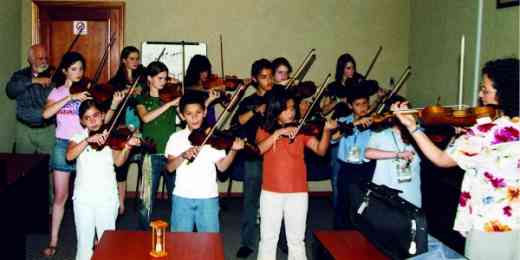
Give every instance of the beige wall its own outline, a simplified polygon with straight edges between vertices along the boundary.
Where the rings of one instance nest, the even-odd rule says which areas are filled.
[[[0,46],[2,46],[2,59],[0,62],[0,85],[2,90],[0,96],[0,118],[2,127],[0,129],[0,152],[10,152],[14,141],[15,127],[15,102],[7,98],[5,94],[5,86],[12,73],[20,67],[19,57],[20,49],[20,27],[21,4],[19,0],[4,0],[0,9]]]
[[[453,104],[457,101],[459,69],[460,40],[463,33],[466,39],[465,50],[464,89],[464,100],[470,100],[472,91],[471,86],[474,76],[474,69],[478,6],[478,0],[460,0],[456,1],[446,0],[433,1],[417,0],[411,1],[410,38],[409,60],[414,73],[410,79],[408,97],[414,105],[421,107],[436,102],[437,97],[441,95],[441,104]]]
[[[220,72],[218,34],[222,33],[224,40],[225,72],[242,76],[248,76],[252,62],[263,57],[272,58],[284,55],[296,68],[310,48],[317,48],[317,60],[306,77],[316,81],[321,81],[325,74],[334,72],[337,57],[344,52],[350,52],[356,57],[360,72],[365,72],[379,45],[383,45],[384,49],[370,76],[387,85],[390,77],[398,77],[408,62],[409,24],[409,0],[401,0],[367,1],[363,0],[335,1],[289,0],[245,1],[241,0],[215,1],[127,0],[126,5],[126,44],[141,47],[142,42],[147,40],[166,41],[188,40],[208,42],[208,55],[214,67]],[[22,0],[22,44],[23,50],[31,44],[31,0]],[[330,190],[328,182],[310,184],[312,190]],[[239,185],[234,185],[235,192],[241,190]],[[22,51],[19,59],[23,60],[24,53]]]
[[[464,78],[464,103],[471,105],[476,94],[475,74],[479,79],[481,66],[488,60],[506,57],[519,57],[519,6],[502,9],[496,9],[496,0],[483,0],[483,9],[480,60],[478,69],[475,69],[477,38],[478,0],[460,0],[456,1],[446,0],[417,0],[411,2],[409,58],[415,74],[410,78],[408,96],[415,106],[421,107],[435,102],[438,96],[442,97],[441,104],[455,104],[457,100],[459,70],[460,36],[465,33],[466,39]]]
[[[496,9],[495,1],[484,1],[484,12],[482,33],[481,66],[488,60],[506,57],[519,57],[520,49],[520,31],[519,27],[520,19],[520,10],[519,6],[510,8]]]

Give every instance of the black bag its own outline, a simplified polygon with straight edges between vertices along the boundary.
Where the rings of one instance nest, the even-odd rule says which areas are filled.
[[[424,212],[419,208],[397,195],[402,191],[390,188],[384,185],[378,185],[370,182],[359,185],[355,184],[349,185],[350,206],[349,213],[353,224],[360,232],[380,250],[386,255],[393,259],[403,259],[424,253],[428,250],[427,235],[428,237],[426,218]]]

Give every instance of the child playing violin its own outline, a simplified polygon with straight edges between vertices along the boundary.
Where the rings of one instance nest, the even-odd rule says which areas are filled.
[[[146,85],[141,96],[138,96],[136,100],[137,104],[136,106],[138,115],[142,121],[142,133],[143,137],[151,140],[156,145],[156,153],[150,154],[150,157],[146,156],[145,161],[149,159],[151,166],[151,189],[150,196],[143,197],[143,204],[139,211],[139,220],[141,229],[146,230],[148,227],[153,208],[155,196],[161,175],[163,176],[169,193],[173,192],[174,182],[174,175],[165,173],[164,166],[166,162],[163,153],[169,136],[176,131],[176,109],[179,103],[180,98],[176,98],[168,102],[163,102],[160,100],[159,91],[164,88],[167,81],[168,69],[163,63],[156,61],[149,64],[146,69],[145,74],[147,84]],[[144,191],[150,189],[143,187]],[[144,193],[148,194],[148,190]]]
[[[85,61],[82,55],[76,52],[69,52],[64,54],[57,70],[54,76],[58,87],[53,89],[48,96],[46,104],[42,113],[43,118],[48,119],[55,116],[57,125],[56,130],[56,141],[53,149],[52,158],[52,163],[54,191],[54,197],[52,214],[51,235],[49,246],[42,251],[43,255],[47,256],[51,256],[55,255],[57,246],[59,232],[64,212],[64,206],[68,196],[70,173],[75,170],[75,166],[73,162],[66,160],[65,156],[68,143],[71,137],[83,130],[78,115],[78,110],[80,103],[91,98],[87,91],[74,94],[69,93],[71,86],[83,78],[85,66]],[[119,94],[114,94],[113,105],[117,106],[123,97]]]
[[[101,150],[94,149],[91,145],[104,145],[109,134],[106,130],[102,133],[92,135],[89,133],[97,131],[102,127],[105,115],[100,108],[99,104],[92,100],[86,100],[79,106],[79,115],[81,124],[86,128],[73,136],[67,148],[66,159],[70,161],[76,160],[76,176],[74,188],[74,213],[78,243],[77,247],[76,260],[90,259],[92,255],[92,247],[96,232],[99,241],[105,230],[114,230],[119,204],[116,178],[114,167],[122,165],[127,159],[132,147],[140,144],[139,138],[131,137],[121,151],[113,150],[108,146],[104,146]]]
[[[351,91],[347,101],[348,106],[353,112],[353,114],[337,119],[340,122],[354,125],[353,131],[349,133],[342,133],[338,131],[333,137],[334,141],[339,141],[337,157],[340,167],[337,179],[337,193],[338,193],[335,210],[334,225],[334,229],[352,229],[353,227],[347,214],[348,205],[349,205],[347,188],[349,184],[361,183],[371,180],[375,165],[375,163],[364,158],[364,149],[370,138],[372,131],[369,129],[359,130],[357,126],[367,127],[372,123],[372,119],[368,117],[363,117],[369,112],[369,96],[364,90],[362,86],[358,86]]]
[[[289,251],[288,259],[306,259],[304,238],[308,205],[306,166],[304,160],[304,148],[308,148],[317,154],[322,156],[326,154],[329,144],[332,129],[336,128],[335,121],[327,121],[320,140],[315,137],[296,133],[296,127],[283,127],[295,121],[296,107],[295,100],[283,88],[275,88],[266,94],[267,106],[265,124],[258,130],[256,140],[260,151],[264,158],[263,163],[263,180],[260,198],[260,213],[261,217],[259,250],[258,259],[276,259],[276,249],[282,218],[285,222]]]
[[[171,232],[192,232],[195,224],[199,232],[219,232],[219,220],[218,185],[216,181],[217,169],[222,172],[226,170],[232,162],[238,151],[244,148],[244,141],[238,138],[234,140],[230,151],[226,154],[226,150],[218,150],[209,145],[193,146],[190,142],[189,137],[191,132],[201,128],[207,113],[204,99],[198,95],[186,94],[181,98],[180,105],[181,117],[187,124],[186,128],[171,135],[166,146],[165,155],[168,160],[165,168],[170,172],[176,171],[176,181],[172,199],[171,226]]]
[[[262,159],[260,155],[248,155],[244,153],[239,153],[230,170],[234,175],[243,175],[243,197],[244,195],[241,223],[241,246],[237,252],[237,258],[247,258],[257,246],[257,218],[262,179]],[[239,136],[253,142],[256,138],[256,133],[259,127],[263,122],[266,108],[265,99],[265,94],[273,88],[273,74],[272,63],[265,59],[259,59],[252,64],[251,71],[252,83],[256,90],[254,93],[244,98],[239,104],[235,114],[231,121],[233,126],[239,126],[236,131]]]

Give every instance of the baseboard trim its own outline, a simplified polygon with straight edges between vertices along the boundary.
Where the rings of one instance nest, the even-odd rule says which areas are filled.
[[[332,192],[328,191],[312,191],[308,193],[310,197],[316,197],[320,198],[325,197],[330,197]],[[229,194],[226,192],[220,192],[219,195],[220,198],[224,198],[228,197],[235,198],[242,197],[244,193],[240,192],[230,192]],[[137,193],[138,192],[132,191],[128,191],[126,197],[129,198],[135,198]],[[162,199],[167,198],[167,193],[165,192],[158,192],[157,197],[158,198]]]

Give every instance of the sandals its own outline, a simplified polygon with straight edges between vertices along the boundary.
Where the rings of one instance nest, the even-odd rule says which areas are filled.
[[[51,257],[55,255],[57,251],[57,247],[55,246],[48,246],[48,247],[42,250],[41,254],[46,257]]]

